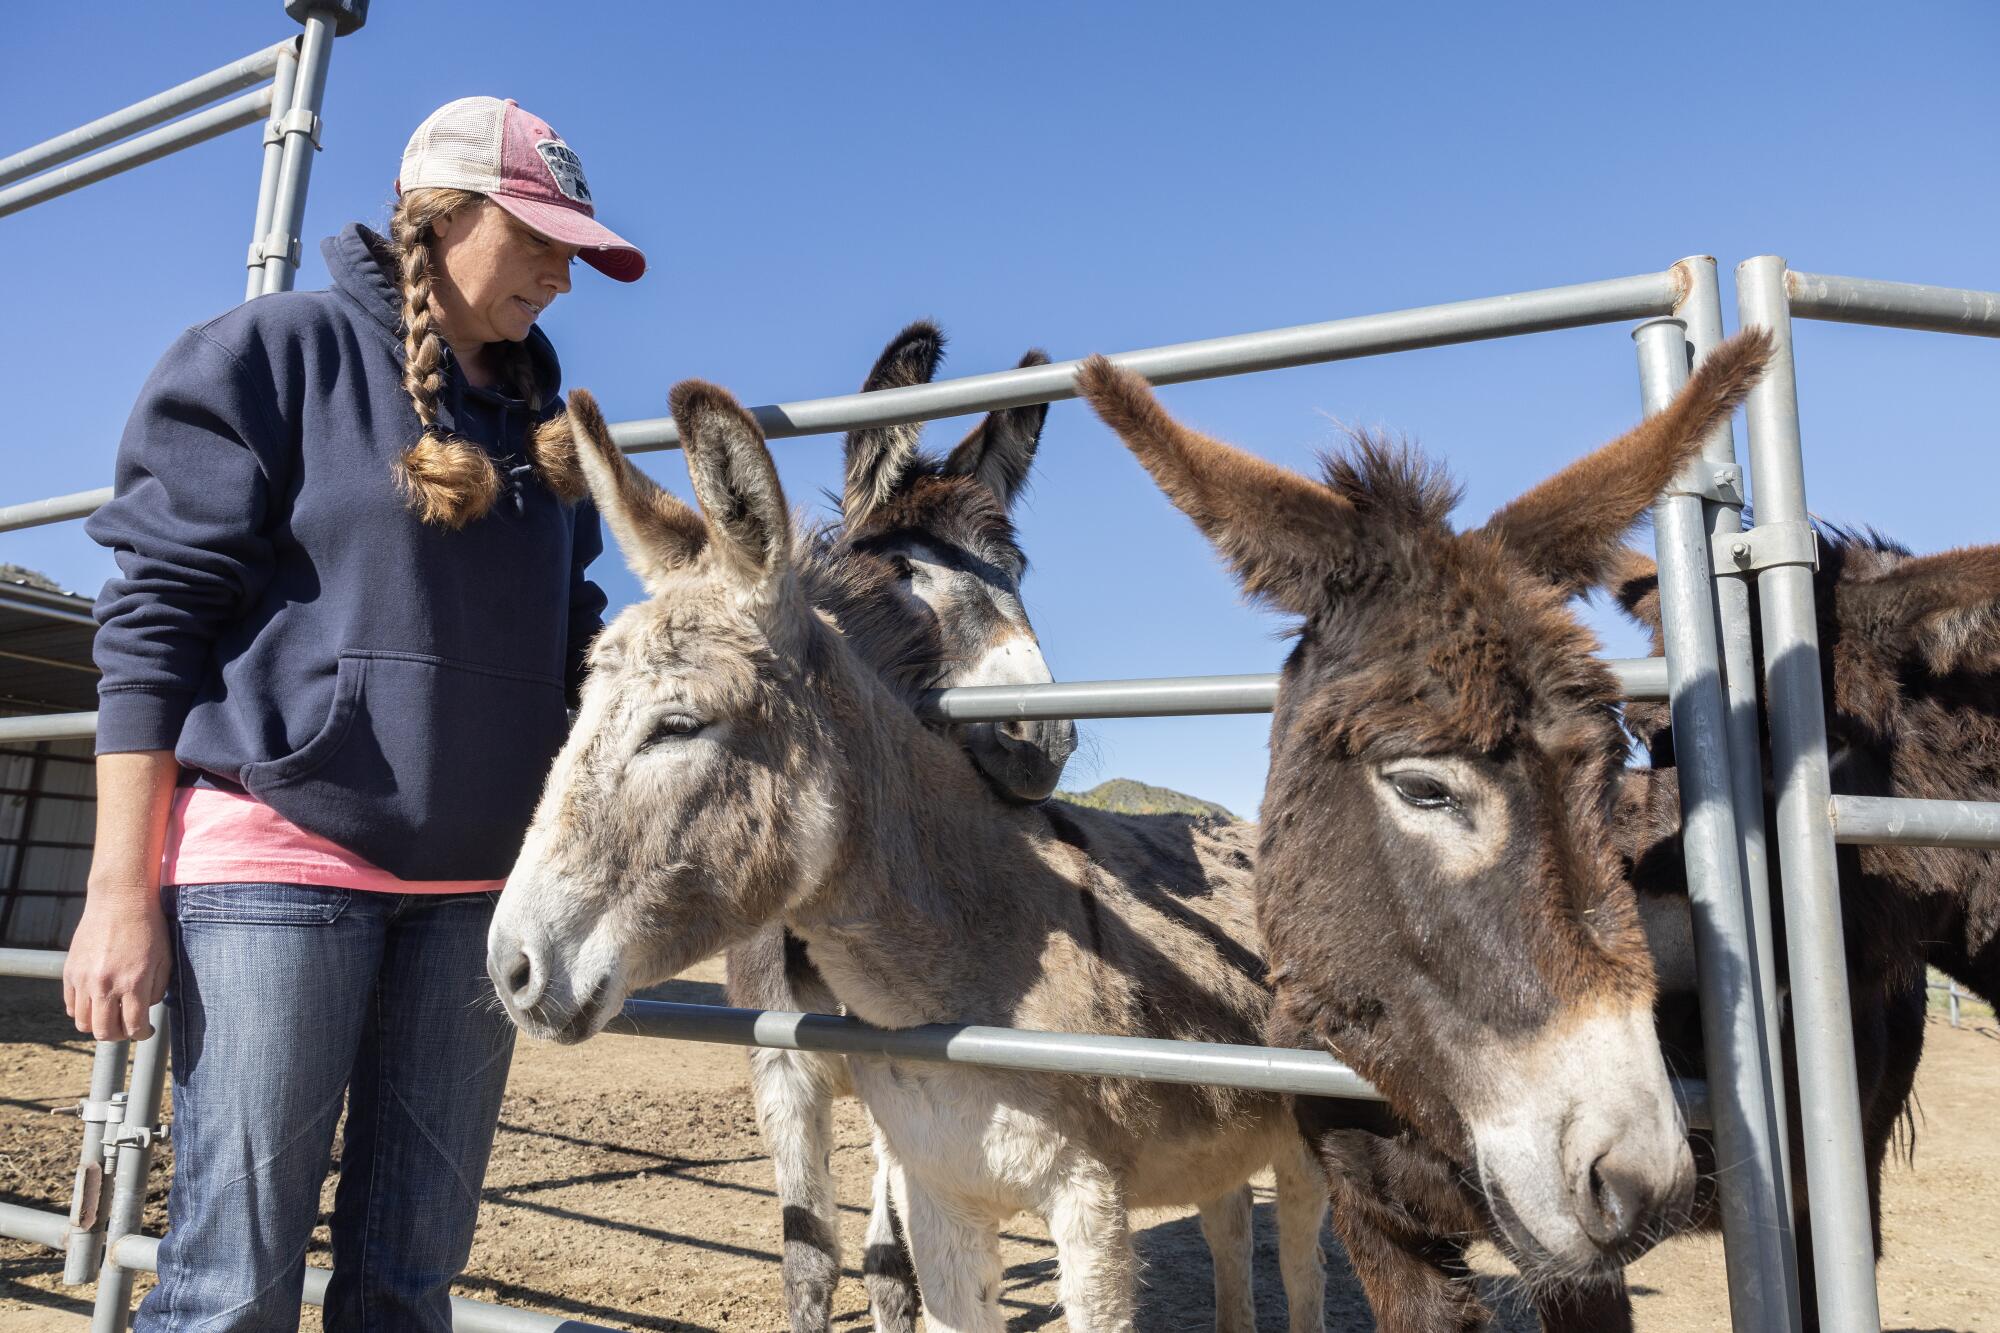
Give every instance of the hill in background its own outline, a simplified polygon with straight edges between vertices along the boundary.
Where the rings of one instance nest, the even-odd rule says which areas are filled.
[[[1172,790],[1122,778],[1113,778],[1085,792],[1058,791],[1058,798],[1080,806],[1119,813],[1138,814],[1181,814],[1218,818],[1234,821],[1238,818],[1223,806]]]

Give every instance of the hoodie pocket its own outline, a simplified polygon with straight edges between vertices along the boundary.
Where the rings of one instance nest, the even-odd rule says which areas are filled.
[[[339,656],[334,698],[324,727],[298,751],[244,768],[241,781],[251,793],[297,825],[332,840],[404,880],[504,878],[515,858],[551,762],[563,741],[567,723],[562,682],[557,678],[457,662],[427,654],[351,650]]]

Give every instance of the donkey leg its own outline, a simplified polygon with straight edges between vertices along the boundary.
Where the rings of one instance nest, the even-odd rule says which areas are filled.
[[[926,1333],[1004,1333],[1005,1323],[998,1304],[1002,1271],[997,1221],[988,1216],[977,1216],[932,1192],[899,1166],[892,1167],[894,1197],[904,1203],[910,1251],[923,1294]]]
[[[1301,1141],[1294,1140],[1280,1149],[1274,1161],[1279,1235],[1280,1266],[1288,1312],[1288,1327],[1292,1333],[1322,1333],[1324,1328],[1325,1261],[1320,1238],[1330,1205],[1323,1177]]]
[[[832,1142],[832,1089],[839,1079],[830,1057],[775,1049],[756,1049],[750,1053],[751,1083],[759,1127],[773,1163],[781,1212],[783,1244],[782,1280],[793,1333],[827,1333],[840,1267],[840,1228],[829,1158]]]
[[[1255,1333],[1256,1323],[1253,1284],[1253,1196],[1248,1184],[1203,1204],[1199,1208],[1200,1225],[1212,1259],[1215,1323],[1216,1333]]]
[[[875,1136],[876,1169],[873,1201],[864,1253],[863,1274],[876,1333],[915,1333],[920,1301],[914,1265],[904,1235],[892,1187],[895,1165],[891,1149],[878,1130]]]
[[[1046,1219],[1058,1251],[1059,1289],[1069,1327],[1076,1333],[1132,1333],[1134,1268],[1128,1217],[1122,1190],[1108,1169],[1094,1162],[1073,1163],[1053,1192]]]

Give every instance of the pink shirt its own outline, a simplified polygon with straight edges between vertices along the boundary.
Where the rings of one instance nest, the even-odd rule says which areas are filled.
[[[193,787],[177,792],[163,858],[163,884],[287,883],[391,893],[444,894],[495,891],[504,887],[504,880],[407,881],[377,867],[332,842],[300,828],[254,798],[205,787]]]

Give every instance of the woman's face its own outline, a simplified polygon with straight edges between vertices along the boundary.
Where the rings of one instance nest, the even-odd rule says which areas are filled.
[[[571,286],[569,270],[579,248],[548,240],[525,227],[490,200],[483,199],[433,222],[434,258],[440,275],[433,285],[447,340],[458,345],[523,340],[544,309]]]

